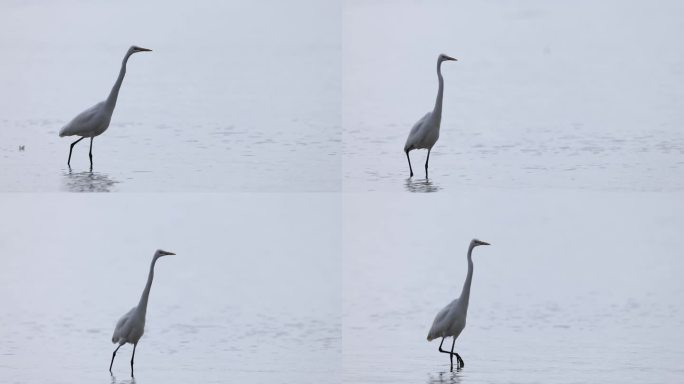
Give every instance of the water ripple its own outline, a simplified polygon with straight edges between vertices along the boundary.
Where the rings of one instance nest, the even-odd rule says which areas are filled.
[[[115,186],[120,182],[113,179],[106,174],[92,171],[76,172],[69,171],[63,174],[63,180],[64,190],[71,192],[111,192]]]

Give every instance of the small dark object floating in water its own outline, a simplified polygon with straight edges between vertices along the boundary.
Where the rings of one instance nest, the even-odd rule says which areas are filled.
[[[25,145],[20,145],[19,147],[19,151],[24,151],[25,149]]]

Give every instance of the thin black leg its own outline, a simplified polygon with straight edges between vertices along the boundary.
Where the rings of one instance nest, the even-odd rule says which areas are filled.
[[[122,345],[121,343],[115,350],[113,353],[109,369],[111,375],[112,372],[112,368],[114,359],[118,350]]]
[[[443,337],[439,347],[439,352],[443,353],[452,354],[453,354],[453,353],[447,350],[443,350],[442,347],[444,341],[446,337]]]
[[[440,352],[445,353],[450,353],[447,351],[442,350],[442,346],[445,339],[445,337],[443,337],[440,344],[438,349],[439,349]]]
[[[406,150],[405,152],[407,157],[410,170],[410,177],[413,177],[413,173],[411,163],[410,161],[409,150]]]
[[[70,160],[72,153],[73,147],[85,137],[81,137],[81,138],[77,140],[71,144],[70,149],[68,160],[68,165],[70,168]]]
[[[442,347],[445,337],[443,337],[439,347],[439,352],[444,353],[450,354],[451,366],[451,371],[453,371],[453,356],[455,355],[457,359],[457,368],[461,368],[464,367],[464,362],[460,355],[457,353],[453,352],[455,345],[455,338],[454,338],[451,351],[443,350]]]
[[[90,166],[91,172],[93,167],[92,154],[92,148],[94,137],[91,137],[90,148],[89,154],[90,162]]]
[[[428,166],[429,160],[431,149],[428,149],[427,160],[426,158],[425,169],[425,176],[427,180],[428,178]]]
[[[131,360],[131,376],[133,379],[134,375],[134,361],[135,351],[137,346],[137,342],[135,345],[134,343],[134,347]]]
[[[451,370],[453,373],[453,358],[454,352],[453,352],[455,344],[456,337],[453,337],[453,339],[451,351]],[[457,360],[457,366],[458,364],[458,358]]]
[[[445,339],[445,337],[443,337],[439,346],[439,352],[444,353],[446,353],[450,355],[451,367],[451,371],[453,371],[453,353],[449,351],[445,350],[442,349],[442,346]]]

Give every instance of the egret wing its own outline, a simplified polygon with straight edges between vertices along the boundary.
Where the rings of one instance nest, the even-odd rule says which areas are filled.
[[[449,313],[451,309],[451,303],[445,307],[437,313],[437,315],[432,323],[432,327],[430,327],[430,331],[428,333],[428,341],[431,341],[441,336],[444,329],[444,321]]]
[[[112,343],[118,343],[121,339],[126,337],[125,326],[127,321],[129,320],[134,311],[135,311],[136,307],[134,307],[130,310],[117,321],[114,332],[112,338]]]
[[[405,150],[412,149],[420,141],[421,129],[429,118],[432,112],[428,112],[420,119],[415,123],[410,132],[405,145]]]
[[[102,118],[101,112],[104,107],[104,102],[101,102],[82,112],[73,119],[60,130],[59,135],[60,137],[76,135],[81,136],[87,136],[93,133],[99,125],[100,121],[98,120]]]
[[[431,341],[441,336],[446,329],[447,323],[447,318],[449,313],[457,301],[458,300],[454,300],[440,311],[436,316],[430,329],[427,338],[428,341]]]

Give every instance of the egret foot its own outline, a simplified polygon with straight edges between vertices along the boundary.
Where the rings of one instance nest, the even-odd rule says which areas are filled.
[[[455,353],[457,360],[457,366],[458,364],[459,368],[463,368],[464,366],[464,362],[463,360],[458,353]]]

